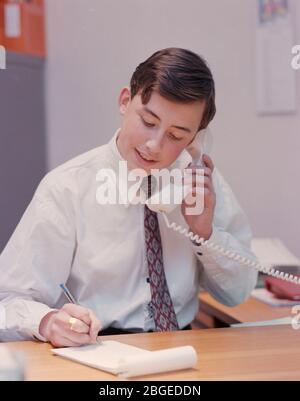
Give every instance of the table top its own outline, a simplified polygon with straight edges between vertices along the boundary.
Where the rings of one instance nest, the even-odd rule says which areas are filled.
[[[113,336],[104,336],[108,340],[115,340],[149,350],[156,350],[187,345],[192,345],[198,353],[198,363],[196,368],[136,378],[134,380],[300,380],[300,332],[289,325],[282,326],[212,329],[202,330],[180,331],[169,333],[149,333]],[[64,359],[51,353],[51,346],[47,343],[24,341],[7,343],[9,348],[23,351],[27,362],[27,371],[26,376],[27,380],[118,380],[117,376]]]
[[[211,295],[206,292],[199,293],[200,306],[200,310],[212,316],[216,317],[220,320],[230,325],[230,324],[250,322],[275,319],[284,317],[291,316],[291,307],[276,307],[270,306],[252,297],[239,305],[234,307],[228,307],[215,300]]]

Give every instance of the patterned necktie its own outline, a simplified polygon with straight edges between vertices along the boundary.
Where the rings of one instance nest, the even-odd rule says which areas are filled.
[[[172,301],[170,295],[166,279],[163,263],[163,257],[161,240],[157,215],[157,213],[152,211],[145,204],[144,213],[145,241],[146,243],[146,255],[148,264],[151,293],[151,301],[150,306],[153,312],[156,331],[168,331],[179,330],[178,324]],[[149,174],[148,179],[148,195],[151,195],[151,177]]]

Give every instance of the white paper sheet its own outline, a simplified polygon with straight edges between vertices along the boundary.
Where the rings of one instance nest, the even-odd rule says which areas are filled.
[[[179,347],[157,351],[150,351],[114,341],[102,341],[101,344],[56,349],[52,349],[53,354],[96,368],[115,374],[119,374],[123,377],[130,377],[142,375],[151,374],[190,368],[194,367],[197,363],[197,354],[194,348],[190,346]]]
[[[112,373],[117,374],[119,373],[120,360],[130,356],[144,355],[150,353],[150,351],[114,341],[102,341],[102,343],[77,347],[73,347],[56,349],[52,349],[52,352],[56,355],[96,368]]]
[[[197,363],[197,355],[195,349],[189,346],[179,347],[157,351],[153,351],[147,354],[127,357],[120,364],[120,369],[121,377],[128,378],[128,377],[139,376],[149,374],[160,373],[168,371],[173,371],[195,367]]]

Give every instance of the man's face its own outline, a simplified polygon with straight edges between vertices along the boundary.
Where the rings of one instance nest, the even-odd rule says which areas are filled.
[[[118,148],[122,156],[128,163],[128,169],[142,168],[149,174],[151,169],[161,169],[169,166],[175,161],[182,151],[193,139],[197,132],[201,122],[205,106],[205,102],[201,101],[197,101],[187,104],[170,101],[153,91],[149,102],[143,106],[140,94],[138,94],[130,101],[130,88],[123,88],[120,94],[119,101],[120,111],[123,117],[120,132],[117,141]]]

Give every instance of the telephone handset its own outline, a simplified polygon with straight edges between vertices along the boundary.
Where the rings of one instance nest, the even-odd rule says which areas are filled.
[[[161,198],[156,194],[155,204],[151,203],[152,197],[146,201],[147,206],[152,210],[156,212],[161,212],[168,228],[180,233],[190,239],[195,243],[213,250],[232,260],[239,262],[248,267],[253,268],[263,273],[285,281],[291,282],[300,285],[300,277],[287,273],[281,272],[273,268],[261,265],[261,264],[240,255],[228,249],[227,250],[220,246],[202,238],[185,228],[174,223],[170,223],[166,214],[172,211],[178,205],[176,204],[159,203]],[[205,153],[209,154],[212,146],[212,136],[210,131],[207,129],[198,132],[195,138],[188,148],[182,152],[181,156],[183,160],[179,164],[179,168],[185,168],[188,166],[191,156],[192,158],[192,165],[202,165],[202,155]],[[160,194],[165,190],[169,192],[170,190],[170,183],[167,187],[163,188]],[[189,153],[189,158],[187,157]]]
[[[189,190],[189,186],[182,186],[182,181],[176,183],[170,183],[170,182],[155,193],[145,202],[149,209],[155,212],[169,213],[173,210],[188,196]],[[207,128],[198,132],[189,146],[183,150],[181,154],[176,161],[171,167],[173,169],[180,169],[183,177],[183,172],[185,168],[194,166],[203,167],[202,159],[202,155],[209,152],[212,146],[212,137],[211,133]],[[177,194],[182,195],[180,199],[177,195],[176,202],[172,203],[170,199],[174,193],[177,188]],[[167,202],[163,201],[167,198]]]

